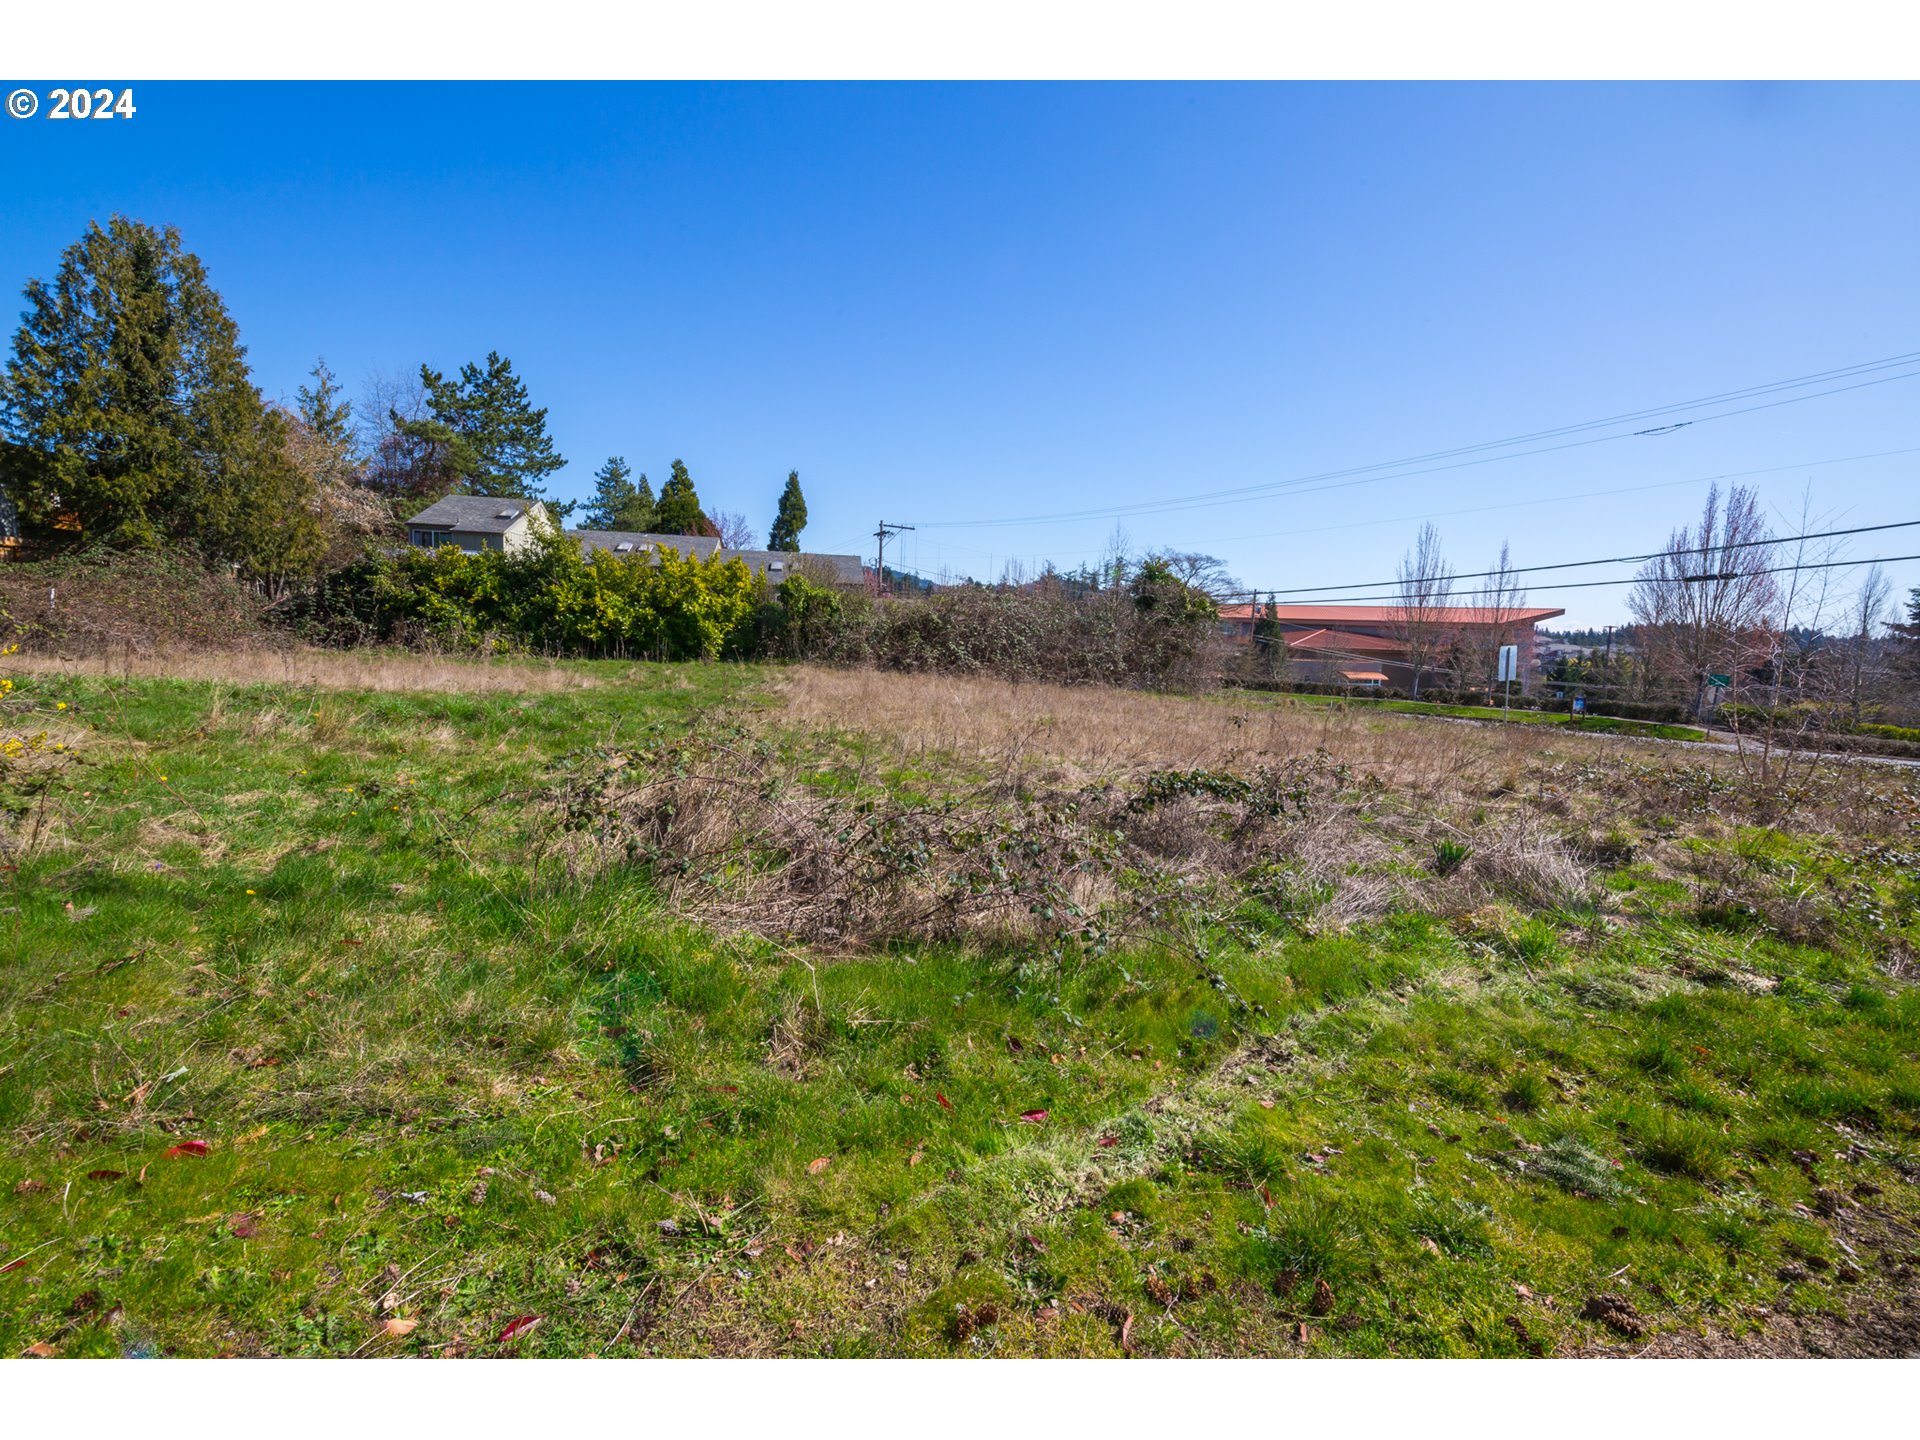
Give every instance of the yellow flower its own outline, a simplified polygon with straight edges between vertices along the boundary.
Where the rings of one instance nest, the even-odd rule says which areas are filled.
[[[159,781],[162,783],[168,783],[168,777],[164,774],[159,776]]]
[[[247,888],[245,893],[250,896],[255,895],[255,890],[251,888]]]
[[[68,707],[67,702],[57,702],[56,707],[57,710],[65,711]]]

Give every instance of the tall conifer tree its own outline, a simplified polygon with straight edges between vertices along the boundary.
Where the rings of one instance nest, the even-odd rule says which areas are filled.
[[[800,550],[799,537],[807,522],[807,506],[800,487],[797,470],[791,471],[779,500],[776,518],[769,537],[768,548],[774,551],[796,552]]]
[[[514,372],[509,359],[490,351],[483,367],[468,362],[453,379],[423,364],[420,375],[429,416],[409,421],[395,417],[397,428],[407,436],[439,447],[442,462],[465,492],[489,497],[516,497],[543,501],[556,514],[563,515],[574,507],[547,499],[545,478],[565,464],[546,431],[547,409],[532,407],[525,384]]]
[[[25,310],[0,387],[0,485],[16,503],[25,529],[44,532],[77,524],[87,536],[134,548],[184,542],[261,578],[288,576],[313,563],[321,545],[312,482],[288,457],[284,423],[252,385],[235,325],[197,257],[183,248],[178,232],[115,216],[104,227],[95,223],[64,253],[53,281],[30,280]]]
[[[663,487],[656,506],[655,524],[660,534],[699,535],[712,533],[713,527],[703,514],[698,496],[685,464],[677,458],[673,463],[670,477]]]

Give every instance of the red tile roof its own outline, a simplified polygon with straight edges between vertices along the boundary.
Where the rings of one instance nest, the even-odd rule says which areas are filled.
[[[1263,606],[1263,615],[1284,624],[1308,624],[1336,626],[1342,623],[1382,624],[1403,622],[1407,610],[1399,606],[1331,605],[1298,605],[1281,604]],[[1559,608],[1537,607],[1503,610],[1490,607],[1450,606],[1431,608],[1422,617],[1433,624],[1514,624],[1533,623],[1563,615],[1565,611]],[[1247,607],[1222,607],[1221,615],[1227,618],[1235,610],[1245,619]]]

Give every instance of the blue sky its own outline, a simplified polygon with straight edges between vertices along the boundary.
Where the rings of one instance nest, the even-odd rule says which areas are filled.
[[[871,551],[877,518],[918,523],[888,558],[991,579],[1011,556],[1076,565],[1103,550],[1115,521],[978,524],[1267,484],[1504,438],[1920,350],[1920,88],[1865,85],[1068,85],[1060,86],[136,84],[132,121],[0,121],[0,286],[47,274],[88,220],[117,211],[178,227],[227,297],[266,393],[289,396],[319,353],[347,380],[507,353],[571,462],[553,488],[578,497],[611,452],[659,480],[684,457],[709,508],[740,509],[764,531],[788,468],[799,468],[810,503],[809,549]],[[1712,420],[1677,430],[1443,471],[1127,517],[1132,543],[1213,552],[1250,585],[1283,589],[1382,579],[1429,515],[1461,570],[1481,570],[1506,537],[1520,565],[1647,550],[1698,509],[1707,476],[1748,471],[1788,524],[1809,481],[1815,513],[1850,526],[1920,518],[1920,453],[1818,463],[1920,446],[1920,378]],[[1594,623],[1621,618],[1623,589],[1554,590],[1541,580],[1534,596]],[[1916,529],[1860,538],[1854,555],[1920,553]],[[1911,562],[1889,568],[1901,590],[1920,581]]]

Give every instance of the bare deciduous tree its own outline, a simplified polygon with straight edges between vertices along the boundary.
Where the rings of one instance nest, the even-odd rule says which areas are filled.
[[[1866,696],[1885,668],[1882,643],[1876,638],[1875,631],[1882,626],[1890,604],[1892,586],[1882,567],[1876,562],[1868,570],[1849,610],[1850,634],[1845,646],[1844,674],[1847,705],[1853,722],[1859,722]]]
[[[1640,568],[1627,604],[1654,680],[1687,697],[1695,716],[1705,708],[1710,675],[1729,674],[1736,686],[1746,670],[1770,658],[1775,644],[1780,588],[1770,569],[1772,538],[1754,491],[1736,484],[1722,497],[1717,483],[1709,489],[1698,525],[1673,531],[1663,551]]]
[[[747,550],[756,548],[756,533],[743,513],[735,511],[715,511],[709,516],[718,530],[721,547],[726,549]]]
[[[1427,521],[1418,534],[1414,547],[1403,556],[1398,569],[1399,612],[1397,627],[1412,673],[1412,695],[1419,697],[1425,675],[1447,653],[1453,637],[1447,622],[1454,582],[1453,571],[1444,556],[1437,527]]]
[[[1482,586],[1473,597],[1485,612],[1488,625],[1474,627],[1464,633],[1462,648],[1466,671],[1461,682],[1484,688],[1491,696],[1497,685],[1499,651],[1504,645],[1517,643],[1518,617],[1527,605],[1527,595],[1511,562],[1509,544],[1504,539],[1498,559]]]

